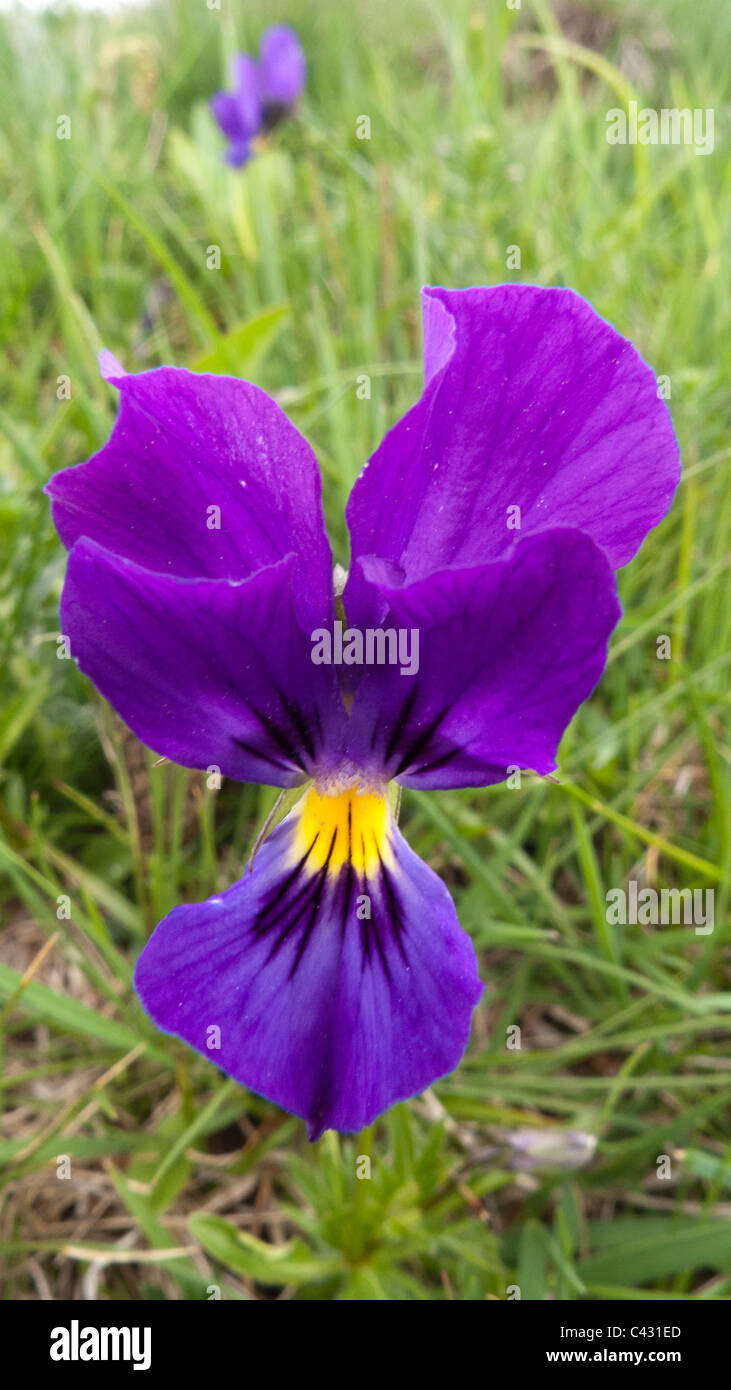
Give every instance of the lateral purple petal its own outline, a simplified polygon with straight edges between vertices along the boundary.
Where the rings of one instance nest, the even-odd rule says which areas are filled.
[[[146,1010],[161,1030],[177,1035],[242,1084],[306,1120],[311,1141],[328,1128],[357,1132],[393,1103],[418,1093],[457,1065],[468,1041],[471,1013],[482,992],[471,940],[460,928],[447,889],[407,845],[391,820],[381,868],[361,878],[348,863],[333,874],[316,845],[302,853],[298,841],[302,813],[300,804],[267,840],[254,861],[253,870],[224,894],[199,905],[178,907],[159,924],[136,965],[135,985]],[[360,920],[357,905],[365,893],[370,901],[370,917]]]
[[[479,567],[441,571],[402,589],[379,583],[380,562],[363,562],[379,597],[384,630],[405,634],[402,663],[364,666],[350,715],[349,757],[372,775],[394,778],[408,787],[439,788],[488,785],[505,779],[516,769],[531,769],[543,775],[554,771],[558,743],[573,714],[596,686],[605,665],[608,639],[621,614],[614,575],[605,553],[581,532],[562,530],[525,539],[507,559]],[[415,663],[419,666],[416,674],[401,674]]]
[[[267,103],[289,107],[297,100],[304,86],[306,75],[306,60],[297,36],[290,28],[277,27],[267,30],[262,38],[260,50],[260,67],[262,100]]]
[[[295,557],[289,557],[243,581],[181,579],[152,573],[82,538],[70,553],[61,604],[61,624],[80,667],[146,745],[177,763],[196,768],[218,767],[225,776],[283,787],[295,786],[316,770],[324,774],[341,760],[346,718],[332,668],[312,666],[310,641],[299,627],[294,609]]]
[[[235,96],[231,93],[223,91],[213,95],[210,100],[210,108],[223,134],[231,141],[241,141],[249,136],[242,121],[240,106]]]
[[[59,536],[69,550],[82,535],[152,571],[188,578],[242,579],[294,552],[297,558],[298,611],[308,632],[332,618],[332,559],[324,524],[318,463],[308,444],[268,394],[244,381],[165,367],[146,372],[109,378],[120,391],[120,410],[109,441],[92,459],[56,474],[46,486]]]
[[[572,290],[506,285],[464,290],[427,289],[423,292],[425,388],[419,401],[386,436],[353,488],[347,511],[354,558],[372,553],[401,566],[409,583],[447,566],[480,564],[503,556],[517,540],[537,532],[564,526],[584,530],[606,550],[615,568],[629,562],[647,533],[667,512],[679,477],[679,456],[669,412],[658,396],[655,376],[633,346]],[[358,608],[358,578],[356,569],[345,598],[347,617],[359,623],[365,615]]]

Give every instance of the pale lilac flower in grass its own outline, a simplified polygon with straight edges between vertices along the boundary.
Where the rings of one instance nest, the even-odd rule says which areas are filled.
[[[555,1126],[543,1128],[522,1127],[508,1132],[505,1137],[512,1152],[512,1166],[519,1171],[547,1170],[570,1171],[583,1167],[593,1158],[597,1144],[596,1136],[580,1130],[570,1130]]]
[[[226,160],[235,167],[240,167],[251,157],[255,138],[271,129],[292,112],[304,86],[306,74],[306,63],[298,38],[292,30],[283,27],[269,29],[262,37],[259,60],[240,53],[234,61],[232,72],[232,90],[214,94],[210,103],[212,112],[228,142]]]
[[[405,677],[394,664],[353,667],[346,700],[337,666],[312,664],[312,633],[334,622],[333,563],[323,521],[319,472],[312,450],[271,398],[248,382],[167,368],[126,376],[108,354],[102,368],[122,398],[111,439],[91,460],[57,474],[48,485],[57,529],[70,554],[61,608],[62,629],[80,666],[143,742],[178,763],[303,792],[238,883],[207,902],[177,907],[157,927],[138,963],[134,982],[156,1025],[186,1041],[239,1082],[305,1119],[313,1140],[325,1129],[358,1130],[395,1102],[418,1093],[459,1064],[481,990],[475,954],[445,887],[404,841],[392,814],[388,783],[425,788],[477,787],[502,781],[513,766],[551,773],[562,732],[602,676],[609,637],[620,616],[613,569],[627,563],[670,506],[680,469],[672,423],[651,371],[632,346],[572,291],[511,285],[488,289],[424,290],[425,386],[420,399],[388,433],[355,484],[347,509],[352,555],[344,602],[348,626],[419,629],[419,674]],[[210,504],[220,507],[220,530],[207,528]],[[207,1049],[210,1025],[220,1028],[220,1051]],[[521,530],[509,529],[507,515],[520,507]]]

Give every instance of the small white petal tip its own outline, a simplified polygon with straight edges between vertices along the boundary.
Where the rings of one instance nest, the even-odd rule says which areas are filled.
[[[104,349],[98,355],[99,366],[101,377],[106,381],[113,380],[125,376],[126,372],[111,351]]]

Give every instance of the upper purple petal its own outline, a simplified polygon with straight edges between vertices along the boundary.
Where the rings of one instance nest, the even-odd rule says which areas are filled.
[[[216,93],[210,100],[210,108],[219,126],[230,142],[226,157],[228,162],[237,167],[246,162],[251,153],[251,142],[262,126],[261,77],[258,63],[248,55],[240,54],[234,60],[232,77],[234,90]]]
[[[348,757],[368,772],[421,788],[480,786],[505,780],[517,767],[545,774],[554,771],[557,746],[569,721],[597,683],[604,667],[609,636],[620,616],[614,573],[604,552],[583,532],[561,530],[525,539],[506,559],[478,567],[446,570],[398,589],[383,581],[380,562],[363,562],[370,586],[378,590],[385,630],[418,635],[418,670],[409,675],[407,663],[364,666],[355,696],[349,724]],[[402,651],[413,667],[414,642],[411,636]]]
[[[647,533],[667,512],[679,477],[679,456],[669,412],[658,395],[655,377],[634,347],[573,291],[510,284],[493,288],[424,290],[425,388],[419,401],[386,436],[353,488],[347,511],[354,558],[373,554],[399,565],[407,582],[448,566],[477,564],[503,556],[516,540],[536,532],[565,526],[585,531],[605,549],[616,569],[631,559]],[[347,616],[357,623],[369,616],[362,609],[357,566],[345,597]]]
[[[241,1083],[307,1120],[311,1140],[328,1128],[357,1132],[392,1104],[419,1092],[457,1065],[468,1041],[471,1013],[481,994],[473,946],[459,926],[447,889],[405,843],[391,817],[379,864],[362,877],[349,861],[331,873],[332,839],[328,856],[314,843],[302,850],[298,834],[302,811],[297,807],[267,840],[254,860],[253,870],[224,894],[199,905],[178,907],[157,926],[136,967],[135,984],[145,1008],[159,1027],[183,1039]]]
[[[201,768],[216,767],[226,776],[284,787],[299,785],[307,775],[325,775],[342,761],[346,719],[333,668],[313,666],[310,642],[296,620],[294,596],[296,560],[293,555],[243,581],[183,579],[151,572],[82,537],[71,550],[61,604],[61,623],[74,659],[142,741],[158,753],[182,765]]]
[[[256,134],[261,125],[262,87],[262,76],[258,62],[248,55],[240,54],[234,60],[232,73],[235,96],[238,105],[241,124],[241,133],[250,136]]]
[[[332,612],[332,559],[324,524],[319,468],[310,447],[269,395],[249,383],[232,378],[198,374],[166,366],[144,373],[109,377],[120,390],[120,410],[108,443],[90,460],[57,473],[47,485],[55,524],[64,544],[70,549],[82,535],[152,571],[184,577],[242,579],[294,552],[297,558],[297,602],[307,632],[329,620]]]
[[[304,86],[306,75],[306,62],[300,43],[294,31],[286,27],[274,27],[266,31],[262,38],[260,50],[260,69],[262,102],[290,107],[298,98]]]

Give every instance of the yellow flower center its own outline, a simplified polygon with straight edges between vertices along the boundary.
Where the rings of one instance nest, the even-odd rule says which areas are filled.
[[[378,870],[381,862],[391,868],[393,860],[388,833],[391,820],[391,812],[386,795],[360,791],[355,786],[335,796],[320,795],[313,787],[298,805],[299,822],[294,837],[295,856],[297,861],[307,854],[306,868],[313,873],[327,866],[328,874],[336,875],[349,860],[358,876],[365,877]]]

